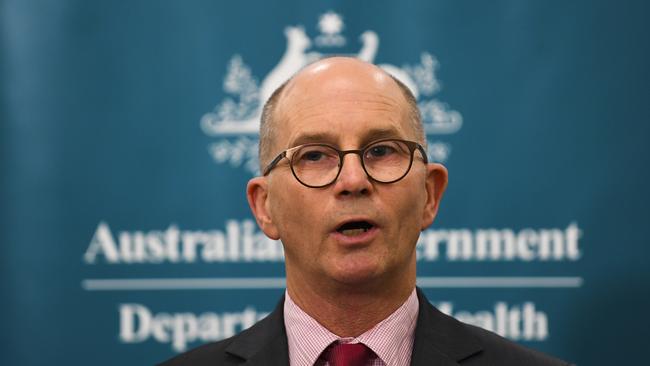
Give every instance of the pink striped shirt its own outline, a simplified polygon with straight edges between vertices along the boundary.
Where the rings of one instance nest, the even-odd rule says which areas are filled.
[[[332,342],[337,341],[344,343],[362,343],[369,347],[377,356],[367,366],[405,366],[410,365],[416,322],[419,306],[415,288],[408,299],[393,313],[369,330],[357,337],[341,338],[331,332],[302,310],[290,297],[286,291],[284,306],[284,321],[287,332],[290,364],[292,366],[325,366],[329,364],[320,356],[323,352]]]

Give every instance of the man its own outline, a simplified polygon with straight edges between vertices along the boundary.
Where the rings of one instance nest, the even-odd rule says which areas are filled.
[[[260,158],[263,176],[252,179],[247,186],[248,201],[259,226],[268,237],[282,240],[285,252],[287,287],[284,299],[272,314],[249,329],[231,338],[194,349],[169,361],[163,365],[541,365],[560,365],[564,363],[515,344],[484,330],[458,322],[436,310],[416,287],[416,244],[420,232],[433,223],[447,182],[447,171],[441,164],[428,163],[424,147],[425,139],[415,100],[405,86],[375,66],[352,58],[336,57],[322,60],[307,67],[276,91],[264,107],[260,135]]]

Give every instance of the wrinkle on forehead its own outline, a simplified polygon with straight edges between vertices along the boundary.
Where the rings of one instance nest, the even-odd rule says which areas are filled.
[[[404,138],[408,137],[404,122],[408,117],[399,104],[391,98],[380,96],[381,97],[352,99],[340,98],[332,98],[324,100],[320,97],[310,97],[302,99],[288,108],[280,123],[283,129],[284,138],[280,141],[280,149],[296,146],[296,140],[301,140],[303,135],[316,134],[324,135],[328,133],[332,135],[340,135],[341,129],[347,122],[355,121],[378,122],[370,129],[390,129],[393,133],[385,137]],[[332,138],[327,138],[328,142],[334,142]]]
[[[368,111],[392,113],[396,111],[400,111],[401,106],[395,99],[379,94],[365,93],[365,95],[361,93],[350,93],[349,97],[340,93],[335,93],[328,98],[327,95],[320,95],[316,96],[310,95],[306,95],[298,98],[290,107],[292,113],[284,116],[288,120],[295,118],[299,115],[303,117],[309,116],[313,113],[320,114],[334,111],[333,109],[323,110],[323,106],[325,105],[331,108],[349,109],[351,113]]]

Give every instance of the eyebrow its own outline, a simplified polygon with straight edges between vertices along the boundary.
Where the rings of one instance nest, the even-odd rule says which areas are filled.
[[[290,144],[289,148],[310,143],[324,143],[336,146],[336,135],[328,132],[319,132],[317,133],[306,133],[298,135],[294,141]],[[387,128],[372,128],[365,132],[361,140],[361,144],[359,147],[365,146],[369,143],[380,139],[395,138],[403,138],[396,128],[392,127]]]
[[[305,144],[312,143],[334,143],[335,139],[334,135],[330,133],[304,133],[297,136],[295,140],[291,142],[289,148]]]
[[[399,132],[398,130],[393,127],[387,128],[381,128],[371,129],[366,132],[361,141],[361,146],[364,146],[374,141],[382,139],[393,138],[400,138],[400,139],[404,138]]]

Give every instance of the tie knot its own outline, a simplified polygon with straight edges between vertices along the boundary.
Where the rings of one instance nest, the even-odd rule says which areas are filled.
[[[338,343],[331,346],[326,358],[330,366],[364,366],[373,358],[374,352],[364,344],[360,343],[350,344]]]

